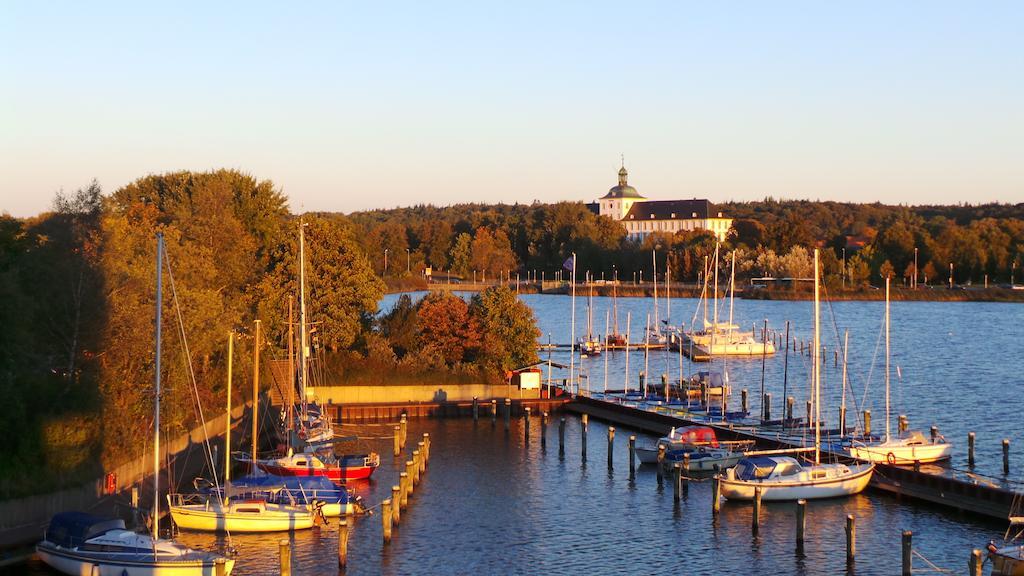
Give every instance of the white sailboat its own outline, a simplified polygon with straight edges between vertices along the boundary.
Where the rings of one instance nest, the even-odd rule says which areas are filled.
[[[855,458],[871,462],[886,463],[893,465],[903,465],[941,461],[951,457],[953,446],[941,436],[929,438],[919,431],[904,431],[895,436],[891,435],[890,376],[890,278],[886,277],[885,335],[886,349],[885,382],[886,390],[886,421],[885,438],[882,442],[854,441],[848,451]]]
[[[782,500],[815,499],[845,496],[860,493],[868,484],[874,470],[874,463],[852,465],[840,464],[822,464],[820,458],[820,294],[818,249],[814,253],[815,278],[814,297],[814,334],[813,338],[812,397],[815,413],[814,463],[802,464],[792,457],[777,455],[756,455],[742,459],[720,479],[722,495],[731,500],[752,500],[755,496],[755,491],[759,489],[763,500]]]
[[[160,420],[162,279],[164,245],[162,233],[157,233],[156,318],[155,408],[154,415],[154,496],[151,534],[143,534],[127,530],[122,519],[104,518],[78,512],[67,512],[55,515],[48,526],[44,539],[36,548],[38,555],[46,564],[68,575],[109,576],[212,576],[217,569],[218,559],[223,561],[225,574],[229,574],[234,566],[234,560],[211,553],[188,548],[172,540],[159,538],[160,498],[159,474],[160,464],[159,424]]]
[[[311,528],[314,522],[313,512],[305,506],[271,503],[259,498],[232,500],[233,491],[230,484],[230,443],[227,443],[225,469],[225,487],[222,498],[215,493],[198,494],[167,494],[169,509],[174,522],[180,529],[211,532],[236,532],[241,533],[272,532]],[[254,343],[254,399],[258,390],[256,377],[259,369],[260,323],[257,319]],[[228,404],[227,437],[230,442],[231,357],[233,337],[229,334]],[[254,439],[258,436],[254,421]],[[254,401],[254,415],[257,406]]]

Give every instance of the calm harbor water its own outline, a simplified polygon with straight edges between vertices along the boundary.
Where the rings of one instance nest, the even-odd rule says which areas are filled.
[[[915,549],[938,566],[964,574],[970,550],[1002,534],[1005,524],[894,499],[872,491],[852,498],[808,503],[807,542],[802,556],[795,553],[794,504],[765,503],[759,537],[751,537],[751,504],[724,502],[717,522],[712,519],[709,482],[692,483],[682,502],[674,503],[670,486],[658,487],[653,469],[640,468],[634,481],[629,480],[626,446],[629,430],[617,430],[613,471],[606,466],[606,425],[591,421],[588,460],[581,461],[579,419],[567,415],[566,453],[559,457],[556,417],[549,427],[547,449],[540,448],[540,419],[532,419],[530,441],[524,439],[522,420],[514,420],[507,432],[500,418],[494,427],[489,420],[411,420],[410,439],[429,431],[432,441],[430,466],[389,546],[383,547],[379,515],[357,519],[351,532],[348,574],[533,574],[537,573],[648,574],[668,572],[702,574],[898,574],[901,530],[913,530]],[[978,433],[978,471],[999,477],[1001,465],[1000,439],[1012,439],[1012,478],[1021,478],[1024,466],[1018,423],[1024,366],[1020,337],[1024,306],[1006,304],[901,302],[893,305],[893,364],[900,366],[901,378],[892,377],[895,412],[907,414],[914,428],[936,424],[957,446],[952,466],[965,467],[967,430]],[[850,376],[858,409],[863,397],[873,412],[874,429],[884,426],[883,344],[878,343],[884,305],[877,303],[841,302],[826,308],[822,323],[832,335],[825,342],[833,350],[837,333],[850,329]],[[232,542],[239,552],[237,574],[276,574],[278,539],[292,540],[296,574],[336,573],[337,519],[328,528],[285,535],[234,535]],[[736,320],[743,327],[768,319],[770,327],[782,329],[788,318],[794,336],[807,341],[811,332],[811,304],[804,302],[736,301]],[[569,297],[529,295],[522,298],[536,310],[541,329],[556,343],[570,342]],[[372,481],[354,486],[366,501],[374,505],[389,495],[407,456],[391,458],[390,440],[380,440],[381,466]],[[749,388],[754,412],[761,385],[761,360],[731,360],[727,365],[734,388]],[[807,394],[809,359],[790,353],[787,393],[796,397],[799,413]],[[620,329],[625,329],[625,312],[632,312],[634,340],[642,334],[642,320],[653,306],[649,298],[620,298]],[[783,355],[779,353],[765,364],[765,388],[775,396],[775,413],[782,409]],[[849,573],[845,561],[845,515],[857,517],[858,561]],[[649,373],[679,375],[678,357],[656,352],[648,355]],[[624,352],[607,355],[609,387],[621,388],[624,380]],[[605,357],[583,360],[583,368],[593,389],[603,389]],[[832,367],[831,351],[825,393],[833,412],[840,400],[839,371]],[[672,323],[690,322],[697,301],[679,299],[672,302]],[[209,535],[183,533],[179,539],[196,547],[217,548],[221,541]],[[595,298],[595,317],[601,334],[610,299]],[[632,352],[630,386],[635,388],[644,353]],[[368,437],[387,435],[378,425],[359,425],[350,431]],[[577,335],[585,328],[585,299],[577,298]],[[35,562],[26,568],[33,573],[50,574]],[[638,445],[653,443],[654,437],[638,434]],[[684,375],[703,368],[683,362]],[[555,351],[553,359],[567,362],[566,353]],[[915,569],[926,565],[915,557]]]

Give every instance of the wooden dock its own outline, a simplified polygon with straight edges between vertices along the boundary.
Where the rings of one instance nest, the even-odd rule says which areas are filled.
[[[405,402],[337,405],[328,403],[324,408],[336,423],[358,421],[395,421],[403,415],[413,418],[429,418],[470,417],[473,413],[473,401],[433,402]],[[528,406],[533,414],[556,411],[572,400],[569,395],[552,398],[543,398],[525,399],[509,398],[509,404],[512,416],[521,416]],[[478,400],[477,405],[480,417],[491,416],[492,404],[489,398]],[[504,414],[506,398],[495,398],[494,405],[500,414]]]
[[[878,463],[869,487],[897,497],[920,501],[1001,520],[1008,519],[1014,495],[1024,488],[1003,478],[986,476],[933,465],[922,465],[919,470]],[[683,411],[667,407],[661,410],[642,409],[633,402],[619,403],[596,398],[579,396],[564,408],[569,411],[587,415],[612,423],[657,435],[664,435],[673,427],[689,425],[713,426],[720,438],[731,440],[754,440],[759,448],[774,449],[802,447],[800,435],[779,426],[762,427],[755,422],[711,423],[694,419],[688,419]],[[851,461],[847,456],[826,451],[823,447],[823,453],[843,461]]]

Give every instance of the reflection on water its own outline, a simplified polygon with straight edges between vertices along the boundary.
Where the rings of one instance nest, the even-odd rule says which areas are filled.
[[[484,419],[475,425],[471,420],[411,420],[410,439],[429,431],[432,441],[431,464],[390,544],[383,547],[379,515],[356,519],[351,528],[349,574],[488,574],[582,573],[593,574],[661,573],[845,574],[845,516],[852,513],[857,519],[858,551],[857,574],[891,574],[899,570],[901,530],[914,530],[916,549],[940,566],[960,572],[971,551],[1002,531],[1004,526],[869,493],[850,498],[809,502],[804,556],[795,554],[795,504],[764,502],[759,537],[751,537],[751,504],[724,501],[717,521],[712,515],[710,482],[691,482],[681,502],[675,503],[670,485],[658,486],[654,469],[639,467],[634,482],[629,482],[626,441],[616,443],[613,472],[606,465],[606,426],[591,421],[586,464],[580,461],[580,420],[567,415],[565,457],[559,459],[557,425],[549,426],[547,450],[540,449],[540,419],[532,418],[530,443],[524,441],[521,420],[514,420],[509,431]],[[336,573],[337,519],[324,529],[286,534],[232,536],[231,541],[239,553],[238,574],[275,574],[279,540],[286,537],[292,545],[296,574]],[[386,455],[374,479],[359,488],[371,505],[388,497],[407,456],[396,459]],[[219,547],[218,537],[186,532],[179,537],[185,544],[206,548]],[[655,438],[638,434],[638,445],[652,444]],[[385,439],[376,449],[387,455],[389,444]],[[619,439],[628,432],[619,427]]]

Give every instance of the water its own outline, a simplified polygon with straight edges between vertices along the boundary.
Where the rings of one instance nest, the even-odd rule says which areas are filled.
[[[712,519],[709,482],[692,483],[682,501],[674,504],[671,486],[658,487],[653,469],[641,468],[630,482],[626,448],[629,431],[620,428],[615,437],[614,470],[606,469],[606,426],[592,420],[588,440],[588,461],[581,462],[579,419],[567,415],[565,457],[558,457],[558,417],[549,424],[547,450],[540,449],[540,419],[532,418],[529,443],[518,418],[506,432],[501,418],[494,427],[489,420],[411,420],[410,445],[427,431],[432,441],[430,466],[389,546],[382,546],[380,515],[356,519],[350,531],[349,574],[449,574],[622,573],[898,574],[901,530],[913,530],[915,550],[940,567],[963,573],[971,550],[1002,534],[1006,524],[896,499],[869,491],[856,497],[808,503],[805,554],[795,554],[794,504],[765,502],[759,537],[751,537],[751,504],[724,501],[717,521]],[[1016,337],[1024,309],[1018,305],[967,303],[897,303],[893,305],[893,364],[901,366],[902,382],[894,381],[894,405],[918,428],[935,423],[958,445],[953,465],[964,465],[966,431],[977,431],[979,470],[998,476],[1001,465],[1000,439],[1007,436],[1014,444],[1012,476],[1019,476],[1018,399],[1024,363]],[[284,536],[292,542],[295,574],[336,574],[337,519],[328,528],[285,535],[235,535],[231,541],[239,552],[236,574],[277,574],[277,542]],[[883,311],[882,303],[843,302],[833,305],[837,326],[850,329],[850,372],[859,398],[869,373]],[[770,327],[780,328],[790,318],[794,335],[809,340],[811,323],[809,302],[737,302],[736,323],[747,327],[768,317]],[[537,312],[542,330],[556,342],[569,342],[569,299],[565,296],[523,296]],[[390,494],[407,457],[391,458],[390,440],[380,440],[381,466],[372,481],[355,486],[368,503],[378,503]],[[760,358],[727,363],[735,388],[750,388],[753,411],[760,391]],[[806,395],[808,359],[790,354],[790,385],[799,410]],[[848,573],[845,561],[845,515],[857,517],[858,562]],[[874,370],[868,391],[876,430],[883,425],[881,368]],[[765,387],[777,397],[782,395],[782,354],[767,360]],[[649,355],[650,373],[678,373],[678,358],[660,352]],[[649,298],[620,298],[620,328],[628,309],[637,318],[651,310]],[[604,357],[582,361],[594,389],[604,386]],[[623,380],[624,352],[609,354],[609,381],[618,389]],[[218,538],[204,534],[181,534],[180,540],[195,547],[217,548]],[[672,318],[690,320],[695,300],[673,300]],[[838,371],[831,367],[831,351],[826,396],[838,403]],[[364,425],[357,432],[366,437],[386,435],[379,426]],[[11,573],[51,574],[34,562]],[[610,299],[595,298],[595,316],[602,320]],[[632,353],[630,371],[642,369],[643,353]],[[578,321],[585,321],[583,299],[578,299]],[[639,434],[638,445],[651,444],[655,438]],[[917,557],[914,569],[926,567]],[[695,368],[684,361],[684,372]]]

